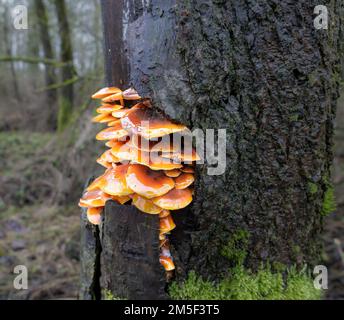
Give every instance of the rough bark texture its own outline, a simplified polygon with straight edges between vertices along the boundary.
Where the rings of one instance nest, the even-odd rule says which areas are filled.
[[[195,199],[192,208],[194,227],[189,245],[175,248],[181,260],[188,262],[182,265],[183,270],[195,269],[203,275],[217,278],[231,263],[221,256],[220,251],[232,234],[242,229],[249,232],[248,265],[254,268],[264,261],[279,262],[287,265],[318,262],[321,248],[318,239],[322,226],[321,208],[330,173],[333,124],[337,94],[336,67],[339,29],[338,16],[332,13],[340,6],[338,1],[325,1],[331,16],[330,30],[316,30],[313,25],[315,1],[270,1],[262,0],[242,1],[209,0],[167,1],[152,0],[148,3],[140,1],[128,1],[129,20],[125,37],[131,72],[131,83],[142,93],[153,98],[154,104],[172,118],[194,128],[227,128],[227,170],[222,176],[207,176],[207,165],[198,166]],[[309,184],[317,185],[317,193],[311,194]]]
[[[110,292],[118,298],[141,299],[162,299],[166,298],[164,272],[159,263],[159,221],[157,216],[144,214],[132,206],[119,205],[111,201],[106,207],[104,215],[104,219],[101,230],[101,241],[102,249],[101,260],[102,288]]]
[[[339,2],[334,0],[323,1],[330,11],[330,26],[328,30],[316,30],[313,25],[315,0],[284,1],[274,0],[183,0],[121,0],[116,14],[110,10],[115,8],[114,1],[107,1],[108,9],[122,22],[121,35],[112,35],[119,46],[124,40],[125,48],[108,54],[123,53],[129,65],[128,80],[140,93],[153,99],[153,104],[171,118],[187,125],[191,128],[227,130],[227,161],[226,172],[219,176],[207,175],[207,164],[198,165],[194,201],[188,213],[176,215],[177,229],[172,234],[173,253],[177,267],[177,277],[184,277],[191,269],[212,280],[218,278],[234,263],[221,255],[221,251],[235,233],[244,230],[249,234],[249,240],[245,264],[255,270],[262,262],[281,263],[286,265],[319,263],[320,244],[319,237],[322,227],[322,204],[329,183],[332,158],[332,141],[337,91],[339,23]]]

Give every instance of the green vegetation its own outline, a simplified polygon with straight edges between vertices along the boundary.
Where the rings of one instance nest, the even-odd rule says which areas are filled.
[[[336,210],[336,204],[334,190],[333,186],[329,184],[327,187],[326,192],[325,190],[323,201],[321,214],[324,216],[326,216],[332,213]]]
[[[17,165],[19,161],[22,161],[31,157],[52,138],[52,134],[50,133],[26,132],[0,132],[0,159],[2,159],[1,171],[5,174],[11,169]]]
[[[104,289],[103,292],[102,297],[103,295],[103,300],[125,300],[127,299],[120,298],[114,295],[113,294],[110,290]]]
[[[283,272],[273,272],[269,266],[261,267],[256,274],[246,269],[240,264],[231,270],[230,274],[218,283],[204,280],[196,275],[196,273],[192,271],[185,282],[179,284],[175,282],[171,285],[169,291],[171,298],[176,299],[186,299],[197,300],[201,299],[220,300],[296,300],[301,299],[312,300],[321,299],[322,291],[314,288],[312,278],[305,270],[297,271],[296,268],[291,268]]]
[[[221,251],[221,255],[227,258],[227,259],[235,264],[242,264],[247,254],[247,249],[249,237],[249,233],[245,230],[239,230],[231,236],[227,244],[223,247]]]
[[[313,183],[314,182],[309,182],[308,185],[308,190],[311,195],[315,195],[318,191],[318,187],[317,184]]]

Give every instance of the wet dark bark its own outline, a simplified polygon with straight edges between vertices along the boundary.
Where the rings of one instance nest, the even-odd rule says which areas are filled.
[[[313,25],[313,9],[318,3],[312,0],[289,1],[259,0],[244,1],[206,0],[150,0],[122,0],[123,6],[114,14],[114,1],[106,1],[109,14],[117,15],[123,26],[119,35],[114,32],[110,37],[117,44],[125,43],[124,51],[113,48],[108,55],[125,53],[129,66],[128,80],[140,93],[153,99],[154,105],[169,117],[194,129],[227,129],[227,165],[224,175],[212,176],[207,174],[208,164],[198,165],[194,201],[188,214],[175,215],[177,229],[172,235],[173,252],[177,267],[177,277],[182,278],[191,269],[206,277],[217,279],[235,263],[220,255],[221,251],[233,234],[245,230],[249,236],[245,265],[254,269],[264,262],[288,265],[319,264],[321,248],[319,236],[322,230],[322,203],[329,180],[332,157],[333,122],[335,115],[335,103],[338,96],[338,64],[339,30],[338,1],[324,1],[330,12],[330,29],[317,31]],[[113,59],[125,59],[121,56]]]
[[[44,2],[41,0],[35,0],[34,3],[35,10],[39,29],[40,38],[42,46],[45,59],[54,59],[54,54],[50,38],[49,31],[49,20],[46,8]],[[46,91],[47,105],[51,110],[49,114],[48,125],[49,130],[57,130],[57,112],[56,108],[57,104],[57,93],[55,89],[47,89]],[[45,79],[46,87],[49,87],[57,82],[54,66],[45,65]]]

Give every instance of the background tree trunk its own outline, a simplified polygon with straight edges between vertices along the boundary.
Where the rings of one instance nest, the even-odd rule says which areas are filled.
[[[60,41],[60,62],[69,62],[66,66],[61,69],[62,73],[61,77],[63,86],[60,90],[61,92],[59,104],[58,119],[58,130],[62,131],[68,122],[71,115],[73,109],[74,93],[73,78],[76,74],[73,64],[73,53],[72,40],[68,19],[68,12],[65,0],[56,0],[54,1],[56,9],[59,27]]]
[[[50,39],[49,26],[49,19],[45,5],[43,0],[35,0],[34,3],[36,13],[36,17],[38,24],[40,37],[44,56],[45,59],[55,59],[53,51],[52,43]],[[47,89],[47,107],[51,108],[50,115],[48,121],[48,127],[52,130],[57,130],[57,112],[56,108],[57,104],[57,93],[55,89]],[[54,66],[45,65],[45,83],[47,88],[57,82],[56,77],[55,70]]]
[[[313,11],[318,2],[311,0],[289,1],[241,0],[228,2],[224,0],[152,0],[148,2],[139,0],[111,0],[102,2],[103,10],[113,19],[104,19],[105,29],[113,30],[111,34],[105,32],[105,53],[113,62],[106,70],[108,77],[120,69],[130,77],[122,82],[120,78],[114,79],[119,86],[130,82],[141,95],[152,98],[154,106],[176,121],[182,122],[191,128],[227,130],[227,166],[224,175],[212,176],[207,174],[208,164],[198,165],[194,201],[187,214],[174,215],[177,226],[171,237],[177,279],[183,279],[191,269],[204,277],[216,280],[237,262],[235,257],[224,257],[223,251],[231,239],[243,232],[247,235],[245,266],[255,270],[263,263],[304,266],[320,263],[322,220],[326,210],[326,198],[331,191],[330,177],[331,173],[333,125],[338,88],[337,84],[339,33],[339,15],[331,15],[331,27],[327,30],[316,30],[313,25]],[[337,12],[338,1],[327,0],[325,4],[331,12]],[[122,26],[116,29],[110,24],[120,20]],[[120,282],[116,290],[122,290]],[[108,268],[112,260],[107,259]]]

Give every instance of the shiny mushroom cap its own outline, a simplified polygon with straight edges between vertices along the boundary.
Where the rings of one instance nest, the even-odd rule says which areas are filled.
[[[96,109],[96,110],[97,113],[102,114],[110,114],[115,111],[122,109],[124,107],[121,105],[108,104],[104,104],[100,106]]]
[[[168,233],[173,230],[176,226],[173,220],[171,215],[169,215],[167,216],[159,219],[160,227],[160,234],[164,234]]]
[[[162,137],[169,134],[182,131],[187,128],[183,125],[175,124],[155,112],[150,108],[132,108],[121,120],[123,128],[132,130],[136,134],[141,135],[143,138],[148,139]]]
[[[171,257],[169,257],[161,255],[159,258],[159,261],[162,266],[163,266],[166,271],[171,271],[175,269],[175,266]]]
[[[102,99],[103,102],[108,103],[109,103],[121,100],[137,100],[141,99],[141,98],[133,87],[122,92],[118,92],[112,95],[106,97]]]
[[[189,166],[184,166],[179,170],[185,173],[194,173],[195,171],[193,167]]]
[[[93,99],[102,99],[111,95],[118,93],[122,92],[121,91],[119,88],[115,87],[106,87],[101,89],[94,94],[92,96]]]
[[[189,205],[192,201],[192,191],[189,189],[173,189],[166,194],[152,199],[153,203],[160,207],[164,209],[171,210],[178,210],[183,208]]]
[[[179,170],[181,169],[175,169],[171,170],[166,170],[164,171],[165,175],[169,176],[167,177],[171,177],[175,178],[181,175],[183,173]]]
[[[131,164],[128,169],[126,179],[128,185],[133,191],[142,196],[148,199],[154,198],[165,194],[174,188],[174,182],[171,178],[166,176],[163,172],[156,172],[145,166],[138,164]]]
[[[169,135],[164,136],[159,138],[155,138],[154,141],[150,140],[148,140],[139,135],[133,134],[129,142],[130,146],[134,148],[142,151],[151,152],[175,152],[179,151],[179,147],[173,145],[173,141],[171,136]]]
[[[178,189],[184,189],[188,187],[193,183],[195,179],[194,180],[194,175],[190,173],[184,173],[182,174],[176,178],[175,179],[175,188]]]
[[[117,119],[110,114],[103,113],[101,114],[100,114],[92,118],[92,122],[102,123],[118,121],[118,119]]]
[[[103,130],[96,135],[96,139],[99,140],[105,140],[122,139],[127,136],[128,136],[128,132],[122,128],[121,123],[118,121],[115,125],[109,128],[107,128]]]
[[[105,193],[101,190],[99,189],[95,189],[97,190],[87,191],[85,192],[79,202],[79,206],[82,207],[104,207],[106,202],[110,199],[111,199],[109,195]]]
[[[103,212],[103,207],[96,207],[94,208],[88,208],[87,211],[87,218],[90,223],[94,225],[99,225],[101,222],[102,217],[101,216],[102,210]]]
[[[107,170],[103,177],[103,182],[100,186],[100,189],[104,192],[110,195],[115,196],[126,196],[132,194],[133,192],[128,186],[126,180],[126,176],[129,165],[123,165],[125,164],[121,165],[118,165],[114,168]]]
[[[131,109],[125,108],[122,109],[113,111],[112,114],[112,115],[115,119],[119,119],[125,116]]]
[[[137,194],[134,194],[132,197],[132,204],[141,211],[145,213],[152,214],[159,214],[163,209],[155,205],[154,205],[152,201]]]
[[[172,159],[172,160],[181,162],[181,161],[185,162],[189,162],[198,161],[201,159],[194,149],[190,149],[192,150],[184,150],[177,152],[166,153],[162,153],[162,157],[165,158]]]

